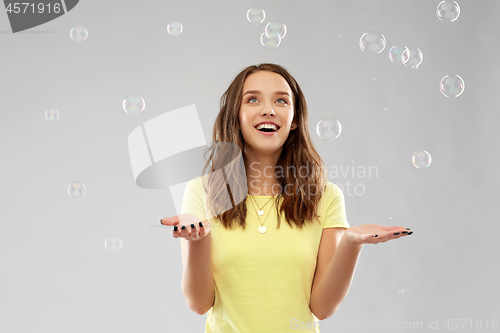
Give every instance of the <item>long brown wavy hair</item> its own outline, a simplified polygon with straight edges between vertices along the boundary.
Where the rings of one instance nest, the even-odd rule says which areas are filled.
[[[293,92],[294,110],[294,118],[297,128],[289,133],[276,164],[275,174],[279,182],[281,191],[275,199],[275,204],[278,221],[278,229],[280,225],[280,213],[284,212],[287,223],[292,227],[292,223],[302,230],[307,220],[319,219],[317,213],[321,198],[326,188],[327,176],[324,170],[324,163],[314,146],[308,130],[308,111],[305,98],[301,89],[296,81],[284,67],[270,63],[265,63],[258,65],[253,65],[246,68],[239,73],[222,96],[220,102],[220,111],[215,121],[212,140],[214,144],[205,150],[205,155],[211,150],[210,158],[206,162],[203,173],[208,169],[212,172],[210,177],[205,177],[204,188],[207,194],[207,205],[214,212],[223,212],[219,214],[215,213],[214,218],[223,224],[226,229],[232,229],[235,222],[245,229],[247,209],[246,202],[247,198],[247,187],[241,183],[241,179],[246,179],[245,167],[236,156],[244,153],[244,140],[240,129],[239,118],[239,111],[241,106],[244,81],[250,75],[258,71],[267,71],[277,73],[285,79]],[[307,174],[299,177],[283,170],[289,170],[290,166],[294,171],[307,169]],[[233,206],[227,207],[222,207],[221,202],[228,202],[228,193]],[[286,185],[293,190],[291,194],[284,190]],[[278,202],[281,196],[283,201],[278,212]],[[313,186],[315,195],[311,195],[310,190]],[[214,173],[217,169],[223,172]],[[304,187],[309,190],[306,194]],[[225,142],[233,144],[221,144]]]

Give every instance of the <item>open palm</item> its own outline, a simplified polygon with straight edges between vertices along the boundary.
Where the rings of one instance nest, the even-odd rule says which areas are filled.
[[[350,242],[357,245],[366,244],[376,244],[382,242],[386,242],[390,240],[397,239],[409,235],[413,233],[409,228],[399,226],[395,226],[391,227],[373,224],[365,224],[357,226],[348,228],[343,236]]]

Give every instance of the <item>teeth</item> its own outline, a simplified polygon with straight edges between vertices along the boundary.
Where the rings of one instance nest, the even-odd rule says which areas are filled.
[[[271,129],[278,130],[277,126],[273,124],[261,124],[257,126],[256,129],[267,128]]]

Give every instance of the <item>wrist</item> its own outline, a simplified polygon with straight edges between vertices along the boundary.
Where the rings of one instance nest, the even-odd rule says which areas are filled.
[[[196,239],[192,239],[190,240],[191,242],[204,243],[209,241],[209,237],[211,236],[211,232],[210,230],[207,234],[202,237]]]
[[[357,241],[351,237],[350,237],[348,233],[346,232],[341,239],[340,244],[341,242],[344,246],[355,249],[360,249],[363,247],[363,243]]]

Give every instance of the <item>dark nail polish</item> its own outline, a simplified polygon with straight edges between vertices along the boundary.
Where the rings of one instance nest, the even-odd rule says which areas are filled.
[[[193,224],[191,224],[191,228],[194,229],[195,229],[195,225]]]
[[[401,233],[397,232],[399,233],[394,233],[394,235],[399,235]]]
[[[186,229],[184,225],[180,227],[182,228],[180,229],[185,230]]]
[[[162,221],[161,223],[162,219],[160,219],[160,223],[162,226]]]
[[[407,234],[408,232],[407,231],[403,231],[402,234]]]
[[[410,235],[414,232],[412,231],[407,234]]]
[[[178,230],[177,226],[174,226],[173,230],[176,232]]]
[[[378,235],[373,235],[374,237],[378,237]]]
[[[201,222],[199,222],[200,229],[201,228],[203,227],[203,223]]]
[[[410,228],[405,228],[408,230],[410,230]]]

